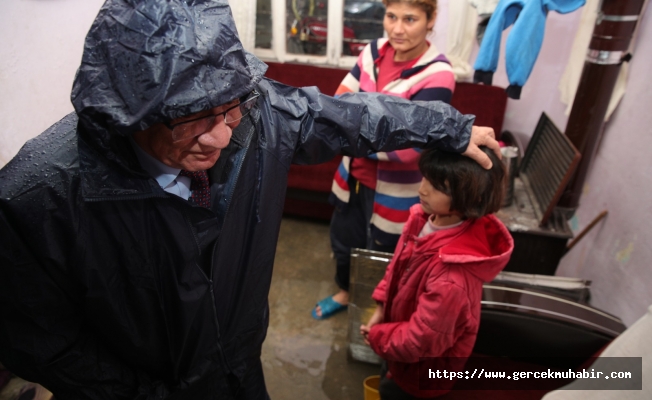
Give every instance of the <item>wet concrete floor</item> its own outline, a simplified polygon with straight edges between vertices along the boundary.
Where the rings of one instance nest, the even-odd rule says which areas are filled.
[[[320,321],[313,319],[310,313],[317,301],[336,292],[337,286],[334,281],[335,265],[330,256],[328,221],[324,222],[286,217],[282,223],[269,299],[270,305],[270,324],[267,338],[263,346],[262,360],[268,392],[273,400],[360,400],[364,398],[363,381],[366,376],[379,374],[379,366],[352,360],[347,351],[347,336],[348,320],[346,312],[342,312],[326,320]]]

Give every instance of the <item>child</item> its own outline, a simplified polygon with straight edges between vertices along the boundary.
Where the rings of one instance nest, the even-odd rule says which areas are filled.
[[[444,386],[429,390],[419,389],[418,364],[420,357],[453,357],[465,359],[471,354],[476,338],[479,325],[482,284],[491,280],[506,266],[513,249],[513,239],[502,223],[492,214],[500,208],[503,195],[505,167],[490,149],[483,148],[484,152],[492,158],[493,168],[486,170],[469,158],[455,153],[448,153],[432,149],[424,151],[419,161],[419,169],[424,177],[419,188],[420,203],[411,207],[410,216],[403,230],[391,262],[372,296],[379,304],[367,325],[362,325],[360,331],[375,352],[386,361],[380,386],[381,399],[431,398],[446,392]]]

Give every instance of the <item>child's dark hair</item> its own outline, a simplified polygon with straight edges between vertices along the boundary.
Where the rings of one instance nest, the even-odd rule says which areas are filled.
[[[482,145],[480,149],[489,156],[493,164],[492,168],[487,170],[472,159],[457,153],[452,153],[434,149],[427,149],[421,155],[419,162],[419,168],[422,174],[432,185],[435,189],[446,194],[451,197],[451,211],[457,211],[465,218],[476,218],[496,212],[500,209],[504,193],[505,166],[493,151]]]

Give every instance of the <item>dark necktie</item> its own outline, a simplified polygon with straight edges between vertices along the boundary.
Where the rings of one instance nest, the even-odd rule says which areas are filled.
[[[191,178],[191,184],[190,189],[192,193],[191,197],[194,203],[205,208],[210,208],[210,188],[208,175],[206,170],[195,171],[193,172],[182,170],[179,174],[179,176],[185,176]]]

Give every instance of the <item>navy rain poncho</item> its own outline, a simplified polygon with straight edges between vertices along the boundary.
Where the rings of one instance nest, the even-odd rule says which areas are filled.
[[[242,48],[226,0],[162,1],[108,0],[87,35],[82,63],[75,79],[71,100],[76,110],[24,146],[16,157],[0,171],[0,362],[22,378],[43,384],[59,399],[265,399],[260,353],[268,322],[267,300],[290,163],[321,163],[340,153],[359,156],[375,152],[430,145],[461,153],[467,147],[473,118],[465,117],[443,103],[417,104],[376,94],[346,95],[337,100],[319,93],[316,88],[297,89],[263,78],[266,66]],[[230,142],[210,172],[212,209],[201,208],[165,191],[140,167],[128,136],[151,125],[222,105],[254,90],[261,94],[256,107],[234,131]]]

